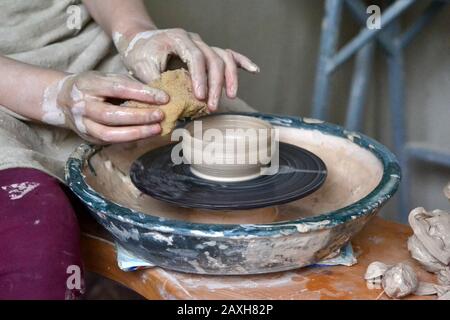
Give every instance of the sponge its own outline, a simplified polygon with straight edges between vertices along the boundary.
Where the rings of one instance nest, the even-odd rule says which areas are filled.
[[[206,103],[197,99],[193,93],[192,84],[189,73],[184,69],[163,72],[160,78],[151,82],[149,86],[165,91],[170,97],[170,101],[166,105],[158,106],[135,101],[126,101],[122,106],[135,108],[158,107],[165,115],[164,119],[160,124],[162,129],[161,134],[163,136],[171,133],[176,125],[177,119],[194,118],[207,114],[208,110]]]

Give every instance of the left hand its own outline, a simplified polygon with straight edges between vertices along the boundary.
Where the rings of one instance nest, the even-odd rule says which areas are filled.
[[[217,109],[223,86],[225,87],[227,96],[234,99],[237,95],[238,81],[238,67],[253,73],[259,72],[258,66],[245,56],[232,50],[208,46],[197,34],[189,33],[182,29],[165,29],[140,32],[129,41],[123,36],[114,36],[114,42],[126,66],[133,76],[146,83],[158,78],[166,69],[168,61],[171,55],[176,55],[187,64],[192,78],[194,93],[199,100],[207,100],[209,109],[213,112]]]

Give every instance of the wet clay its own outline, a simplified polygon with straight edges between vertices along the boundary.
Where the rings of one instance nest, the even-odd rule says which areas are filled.
[[[342,208],[358,201],[368,195],[380,182],[383,170],[381,162],[370,152],[356,145],[347,139],[324,134],[319,131],[296,128],[277,127],[280,133],[280,141],[296,145],[314,153],[324,161],[328,169],[327,179],[320,189],[307,197],[287,204],[274,207],[253,210],[218,212],[177,207],[154,199],[142,193],[134,187],[129,177],[129,169],[133,161],[148,151],[171,142],[168,137],[159,137],[143,141],[105,147],[90,158],[90,167],[86,166],[83,171],[89,186],[114,203],[127,207],[146,214],[173,219],[199,223],[234,224],[257,224],[295,220],[304,217],[315,216]]]
[[[158,108],[164,113],[164,119],[161,123],[161,135],[163,136],[168,134],[173,130],[178,119],[193,118],[207,114],[207,105],[206,103],[195,98],[192,87],[192,83],[188,72],[184,69],[179,69],[162,73],[160,78],[151,82],[149,86],[163,90],[170,96],[170,101],[165,105]],[[139,108],[158,107],[158,106],[148,104],[134,101],[127,101],[121,106]]]

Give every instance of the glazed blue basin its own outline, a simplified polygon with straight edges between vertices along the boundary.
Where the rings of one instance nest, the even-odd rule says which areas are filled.
[[[350,241],[376,213],[396,193],[400,180],[400,167],[394,155],[382,144],[360,133],[350,132],[339,126],[311,119],[255,113],[233,113],[253,116],[268,121],[281,130],[284,136],[294,140],[301,144],[310,140],[316,155],[325,149],[322,158],[330,169],[331,178],[329,185],[321,194],[319,189],[316,198],[302,200],[288,209],[295,212],[295,219],[275,221],[267,223],[241,223],[237,224],[203,223],[161,216],[150,206],[144,212],[133,205],[128,206],[120,202],[121,192],[117,192],[117,202],[110,184],[117,184],[119,190],[120,179],[101,184],[112,190],[110,194],[100,192],[96,180],[107,179],[108,174],[98,172],[107,161],[91,161],[108,148],[83,144],[74,151],[66,164],[66,180],[71,190],[88,208],[97,221],[111,233],[117,242],[137,256],[163,268],[189,273],[231,275],[267,273],[288,270],[310,265],[328,256]],[[314,214],[302,214],[308,204],[319,207]],[[136,193],[134,201],[138,202],[142,195]],[[352,167],[360,169],[352,176]],[[333,165],[340,167],[333,171]],[[346,184],[353,186],[346,190]],[[280,207],[281,212],[288,207]],[[340,200],[348,197],[348,201]]]

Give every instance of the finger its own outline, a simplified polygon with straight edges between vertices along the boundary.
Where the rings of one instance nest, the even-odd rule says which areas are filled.
[[[228,50],[233,56],[238,66],[252,73],[256,73],[260,72],[260,68],[248,58],[245,56],[232,50],[228,49]]]
[[[215,111],[218,106],[224,82],[225,72],[225,64],[221,57],[211,48],[202,41],[200,40],[194,41],[203,53],[206,58],[208,73],[208,106],[211,111]]]
[[[161,122],[165,115],[156,107],[140,108],[134,108],[119,106],[107,103],[94,101],[91,101],[87,104],[84,116],[98,123],[110,126],[139,125],[156,123]]]
[[[189,72],[190,70],[195,95],[198,99],[203,100],[206,98],[207,92],[207,76],[206,71],[205,58],[202,52],[189,37],[186,32],[180,31],[174,34],[170,34],[170,36],[174,42],[174,46],[175,52],[188,66]]]
[[[155,80],[160,78],[161,72],[165,69],[160,69],[157,65],[149,61],[148,61],[139,62],[134,65],[134,70],[135,70],[133,74],[136,78],[145,83],[150,83]]]
[[[238,72],[236,62],[231,52],[224,50],[220,48],[213,48],[215,51],[222,59],[225,63],[225,71],[226,91],[228,98],[234,98],[237,96],[238,82]]]
[[[139,60],[132,63],[133,69],[136,77],[140,80],[145,83],[150,83],[155,80],[160,78],[161,73],[165,71],[167,67],[167,63],[170,56],[170,52],[165,49],[164,50],[160,49],[155,51],[149,48]]]
[[[75,84],[82,92],[88,92],[95,96],[114,98],[125,100],[134,100],[154,104],[164,104],[169,101],[169,97],[164,91],[150,87],[128,77],[123,75],[97,75],[81,79]]]
[[[161,132],[161,128],[159,124],[146,125],[140,126],[109,127],[95,122],[88,118],[84,118],[84,123],[88,134],[93,137],[106,143],[114,143],[129,142],[138,140],[146,138],[157,135]]]

